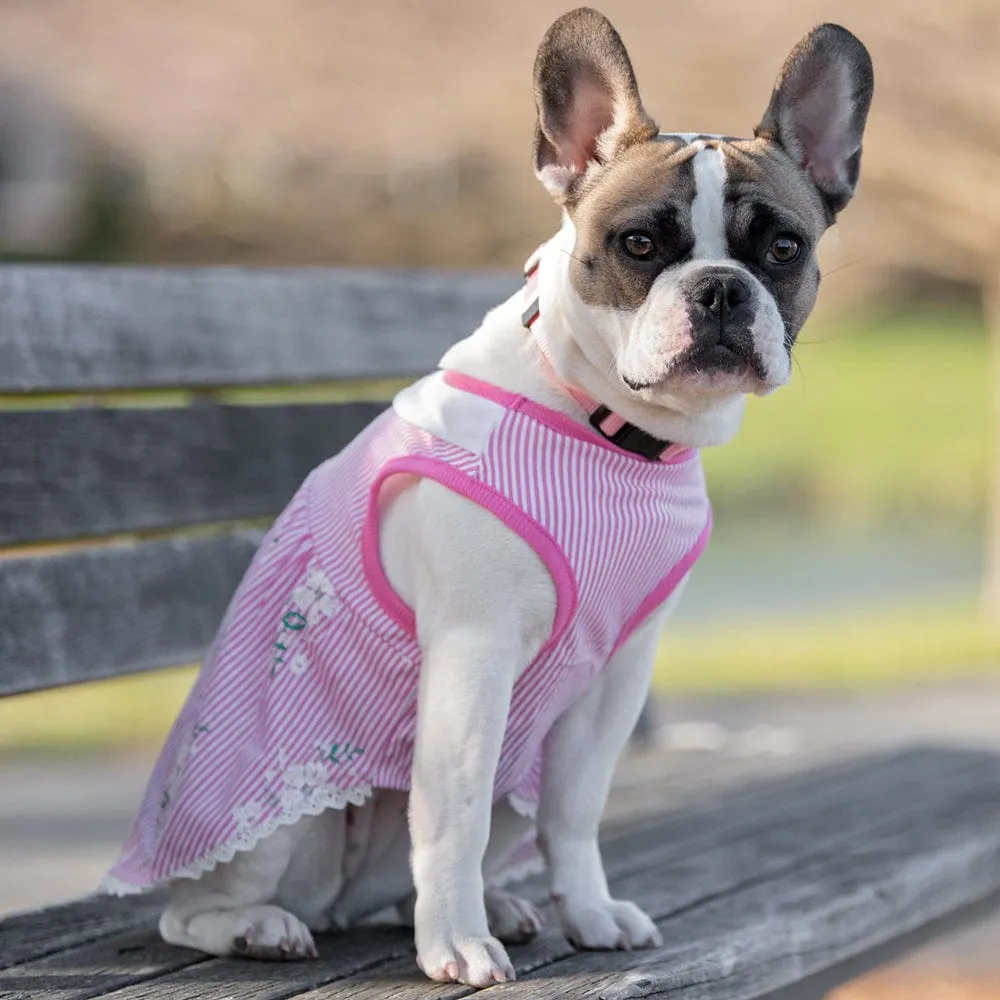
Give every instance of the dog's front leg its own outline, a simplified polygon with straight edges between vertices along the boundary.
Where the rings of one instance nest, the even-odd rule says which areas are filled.
[[[560,717],[546,742],[538,820],[538,842],[547,863],[551,896],[565,934],[575,947],[590,949],[627,949],[659,945],[661,937],[649,916],[631,902],[615,900],[610,895],[598,844],[598,828],[618,757],[627,742],[646,698],[659,635],[673,600],[652,616],[617,652],[587,692]]]
[[[427,976],[440,981],[458,981],[481,988],[515,977],[503,945],[490,935],[484,898],[483,862],[489,838],[495,773],[501,749],[514,681],[535,657],[551,630],[555,603],[552,581],[535,553],[497,519],[434,483],[424,482],[419,486],[418,512],[416,613],[422,660],[410,803],[413,877],[416,894],[414,917],[418,961]]]
[[[458,981],[481,987],[515,978],[513,969],[502,945],[490,935],[484,901],[483,860],[489,836],[493,784],[517,662],[516,651],[509,648],[509,637],[488,629],[469,628],[438,634],[425,653],[419,697],[418,724],[410,801],[413,876],[417,896],[414,915],[418,960],[427,975],[439,981]]]

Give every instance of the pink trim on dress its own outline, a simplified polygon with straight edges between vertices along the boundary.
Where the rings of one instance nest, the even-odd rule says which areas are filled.
[[[410,636],[416,637],[416,616],[388,581],[381,563],[378,542],[378,504],[381,486],[392,475],[408,473],[433,480],[478,504],[504,523],[530,546],[542,560],[551,575],[556,588],[557,606],[552,632],[543,649],[557,642],[569,624],[577,607],[578,597],[575,579],[568,560],[559,544],[545,528],[495,489],[469,477],[443,460],[415,455],[401,457],[390,461],[381,468],[371,487],[362,540],[363,566],[373,594],[393,620]]]
[[[461,372],[446,369],[443,374],[444,383],[452,387],[492,401],[512,411],[521,412],[559,432],[585,442],[599,446],[640,462],[649,462],[644,457],[622,450],[596,432],[565,415],[528,398]],[[667,451],[659,464],[669,465],[678,464],[692,458],[695,454],[694,450],[678,446],[675,451]]]
[[[706,547],[712,530],[713,522],[711,507],[709,507],[708,519],[701,533],[693,546],[670,571],[667,575],[646,597],[631,617],[624,624],[612,650],[612,655],[618,651],[652,612],[667,600],[701,555]]]

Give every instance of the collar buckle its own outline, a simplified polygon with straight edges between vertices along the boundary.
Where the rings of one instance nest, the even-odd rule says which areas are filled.
[[[602,425],[612,413],[608,407],[602,404],[589,417],[590,425],[607,440],[623,450],[643,457],[650,461],[659,461],[667,450],[671,447],[671,443],[657,438],[629,423],[624,423],[616,430],[610,433],[605,431]]]

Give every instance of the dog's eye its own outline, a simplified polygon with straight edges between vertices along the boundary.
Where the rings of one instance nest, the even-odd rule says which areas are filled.
[[[646,234],[637,232],[633,232],[625,235],[622,240],[622,245],[626,253],[633,258],[640,259],[648,258],[654,253],[655,247],[652,239]]]
[[[767,253],[767,261],[772,264],[789,264],[795,261],[800,253],[800,245],[796,239],[788,235],[779,235],[772,243]]]

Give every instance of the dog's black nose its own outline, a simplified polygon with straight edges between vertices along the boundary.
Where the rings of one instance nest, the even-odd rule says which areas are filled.
[[[721,269],[701,273],[697,278],[691,291],[691,300],[722,323],[728,314],[732,314],[751,300],[752,292],[749,283],[735,271],[728,269]]]

